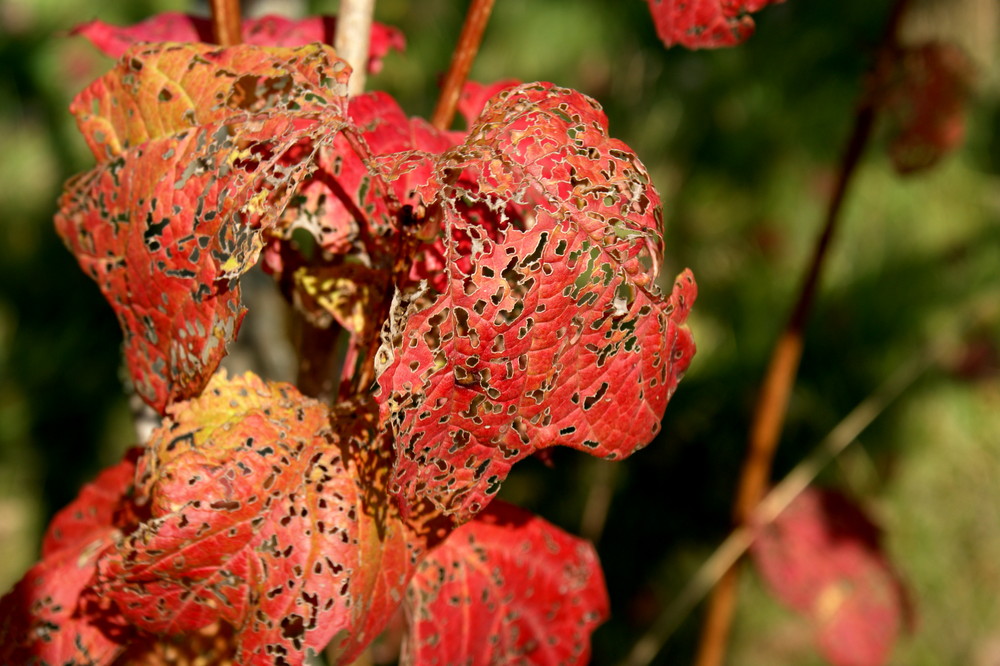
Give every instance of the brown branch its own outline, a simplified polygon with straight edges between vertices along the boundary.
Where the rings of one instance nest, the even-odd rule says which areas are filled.
[[[370,46],[370,39],[375,0],[341,0],[337,21],[334,47],[339,57],[347,61],[353,70],[348,83],[348,96],[357,96],[365,91],[367,68]]]
[[[216,43],[222,46],[232,46],[242,43],[240,0],[210,0],[211,17],[213,33]]]
[[[477,53],[495,0],[472,0],[465,18],[464,24],[447,73],[444,80],[441,93],[431,121],[434,127],[442,131],[450,129],[461,92]]]
[[[843,153],[836,183],[829,200],[822,230],[816,241],[811,260],[791,315],[773,350],[756,405],[749,433],[747,454],[740,474],[733,513],[736,526],[745,526],[764,493],[770,478],[774,454],[785,422],[790,395],[800,363],[804,344],[804,328],[814,302],[819,282],[840,217],[842,206],[862,155],[871,137],[877,110],[871,91],[866,89],[857,109],[852,130]],[[709,602],[701,634],[696,666],[721,666],[725,656],[736,600],[739,573],[738,564],[730,568],[715,587]],[[900,23],[908,0],[896,0],[891,8],[881,46],[874,65],[877,71],[895,51]]]

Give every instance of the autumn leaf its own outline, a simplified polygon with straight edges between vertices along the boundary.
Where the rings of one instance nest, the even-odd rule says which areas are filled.
[[[919,172],[936,164],[945,156],[960,147],[965,137],[965,109],[973,77],[973,65],[962,49],[952,44],[931,42],[905,49],[884,74],[890,80],[880,82],[884,89],[882,103],[890,119],[893,135],[888,148],[889,155],[897,172],[905,175]]]
[[[115,26],[99,20],[90,21],[73,29],[72,34],[79,34],[108,56],[119,58],[132,47],[145,42],[213,42],[211,21],[207,18],[175,12],[164,12],[131,26]],[[242,42],[258,46],[291,47],[302,46],[316,42],[332,44],[336,32],[337,18],[332,16],[312,16],[297,20],[274,15],[242,19]],[[403,51],[405,47],[405,38],[399,30],[376,22],[372,24],[368,70],[374,74],[381,70],[382,60],[390,50]]]
[[[467,81],[463,86],[457,105],[457,109],[464,119],[468,128],[472,128],[491,99],[501,92],[518,86],[523,82],[512,79],[507,79],[488,84],[484,84],[474,81]]]
[[[294,303],[312,325],[326,329],[334,320],[352,335],[365,336],[370,332],[372,312],[376,312],[384,296],[384,289],[379,288],[389,282],[387,276],[361,264],[347,263],[338,265],[310,267],[304,266],[296,270],[293,277],[295,284]]]
[[[781,601],[812,619],[815,624],[820,651],[836,666],[879,666],[888,663],[891,650],[901,629],[909,623],[910,609],[903,584],[889,563],[880,545],[880,532],[860,509],[838,492],[807,489],[773,523],[761,529],[751,550],[757,568],[771,592]]]
[[[409,626],[401,661],[408,664],[458,664],[477,665],[527,663],[541,665],[588,664],[591,632],[608,617],[608,598],[601,569],[592,544],[568,534],[524,510],[497,500],[470,522],[459,528],[422,562],[408,589],[406,608]]]
[[[463,134],[437,131],[425,119],[408,117],[393,99],[385,92],[373,92],[351,98],[347,112],[365,146],[364,154],[359,154],[347,136],[341,136],[318,151],[316,172],[303,183],[290,207],[285,211],[280,226],[272,231],[266,266],[277,277],[287,270],[284,244],[288,242],[296,229],[304,229],[314,238],[325,260],[351,253],[373,269],[391,269],[400,250],[397,219],[402,209],[409,201],[410,179],[398,178],[389,189],[382,181],[378,170],[366,157],[414,151],[443,152],[461,141]]]
[[[135,634],[124,623],[116,609],[101,600],[92,590],[98,558],[120,538],[123,531],[130,531],[137,521],[136,510],[131,497],[138,449],[133,449],[123,461],[101,473],[96,480],[82,489],[77,498],[55,516],[47,529],[42,548],[42,558],[0,601],[0,664],[86,664],[109,663]]]
[[[690,272],[683,273],[666,299],[655,285],[662,251],[660,201],[643,166],[625,144],[607,137],[606,120],[597,103],[579,93],[545,84],[529,84],[495,97],[463,145],[432,160],[434,177],[419,190],[428,209],[439,209],[444,232],[446,279],[443,291],[398,292],[377,361],[382,417],[395,431],[398,454],[391,491],[403,502],[428,498],[461,524],[487,505],[513,463],[537,450],[556,445],[570,446],[609,459],[622,458],[649,442],[659,429],[663,411],[695,350],[684,321],[697,292]],[[500,226],[466,214],[477,205],[500,212],[513,203],[526,211],[521,220],[500,216]],[[467,187],[453,178],[459,173],[470,174]]]
[[[739,45],[753,34],[755,26],[749,14],[758,11],[771,4],[779,3],[784,0],[647,0],[652,14],[658,35],[666,47],[678,44],[690,49],[729,47]]]
[[[80,94],[72,108],[87,141],[99,162],[96,168],[69,181],[56,218],[57,231],[114,308],[124,332],[126,360],[138,394],[161,413],[171,401],[198,395],[234,337],[244,314],[236,278],[255,264],[263,243],[260,233],[275,224],[300,183],[315,168],[315,152],[345,128],[345,87],[349,69],[329,48],[315,45],[298,49],[266,49],[247,45],[225,49],[199,44],[139,47],[124,57],[115,69]]]
[[[100,561],[101,594],[116,602],[129,622],[148,632],[169,635],[198,631],[220,620],[236,628],[236,662],[244,664],[299,664],[333,640],[343,662],[348,664],[383,627],[404,597],[405,587],[423,551],[442,535],[423,534],[399,520],[383,490],[390,450],[378,430],[374,410],[347,404],[332,416],[324,405],[301,396],[292,385],[266,383],[250,374],[230,380],[217,374],[200,398],[170,407],[168,420],[155,432],[139,468],[143,492],[148,498],[152,517]]]

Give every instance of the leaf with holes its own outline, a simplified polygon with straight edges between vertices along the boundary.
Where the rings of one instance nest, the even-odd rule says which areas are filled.
[[[462,523],[487,505],[514,463],[537,450],[556,445],[570,446],[608,459],[623,458],[653,439],[668,401],[695,351],[684,322],[697,291],[690,272],[680,275],[669,298],[661,294],[656,283],[662,249],[660,201],[645,170],[626,145],[607,136],[605,116],[596,103],[577,92],[537,83],[505,91],[487,108],[463,145],[441,156],[424,158],[434,163],[434,176],[418,191],[428,209],[438,210],[444,235],[447,281],[442,292],[398,293],[377,359],[382,415],[395,431],[398,452],[391,491],[403,502],[427,498]],[[500,215],[493,226],[466,212],[477,206],[499,212],[513,204],[526,211],[521,219]],[[455,174],[473,174],[463,184]]]
[[[760,10],[769,5],[779,3],[785,0],[647,0],[653,17],[657,33],[664,45],[668,47],[678,44],[690,49],[729,47],[739,45],[753,34],[755,26],[749,14]]]
[[[84,487],[76,499],[54,517],[45,535],[41,561],[30,569],[18,584],[0,600],[0,664],[85,664],[110,662],[135,635],[125,624],[116,609],[92,591],[98,558],[120,538],[122,531],[131,531],[138,519],[131,495],[138,449],[132,449],[122,462],[102,472],[94,482]]]
[[[960,147],[965,135],[965,109],[973,77],[973,67],[968,57],[961,48],[948,43],[932,42],[908,48],[894,62],[889,74],[891,80],[884,82],[887,89],[883,102],[893,127],[893,134],[888,151],[895,169],[901,174],[916,173],[937,164],[943,157]]]
[[[327,328],[335,321],[352,335],[363,337],[370,333],[372,312],[378,312],[385,290],[378,287],[388,284],[388,279],[384,272],[375,271],[360,264],[346,263],[344,264],[312,267],[304,266],[296,270],[293,276],[295,287],[293,295],[295,305],[312,325],[321,328]]]
[[[385,457],[391,452],[378,431],[373,409],[347,404],[332,417],[324,405],[303,397],[289,384],[268,384],[250,374],[230,380],[217,374],[200,398],[171,407],[169,419],[155,432],[139,468],[143,492],[149,498],[151,517],[99,564],[100,589],[137,628],[161,635],[197,631],[220,620],[236,628],[237,662],[301,664],[307,653],[319,651],[333,639],[346,664],[376,636],[399,604],[418,559],[432,537],[399,520],[381,487],[388,472]]]
[[[74,28],[72,33],[83,36],[102,52],[116,59],[131,48],[143,42],[213,42],[211,21],[207,18],[174,12],[164,12],[131,26],[115,26],[99,20],[90,21]],[[242,23],[242,43],[259,46],[292,47],[303,46],[317,42],[332,45],[336,31],[337,19],[332,16],[313,16],[298,20],[272,15],[255,18],[245,18]],[[390,50],[403,51],[406,45],[404,36],[399,30],[379,23],[373,23],[370,38],[368,70],[374,74],[382,69],[382,60]]]
[[[773,523],[762,528],[751,550],[757,568],[769,588],[778,599],[811,618],[815,624],[820,651],[836,666],[879,666],[886,663],[900,630],[909,623],[911,611],[903,584],[890,565],[881,547],[879,530],[858,507],[838,492],[807,489]]]
[[[516,87],[523,82],[513,79],[508,79],[489,84],[483,84],[473,81],[467,81],[464,85],[457,105],[457,109],[464,119],[468,128],[472,128],[491,99],[503,91]]]
[[[409,625],[402,662],[413,664],[468,664],[527,663],[544,665],[588,663],[591,632],[608,617],[609,605],[602,572],[592,544],[570,535],[523,510],[498,500],[455,532],[422,562],[408,589],[406,609]]]
[[[392,269],[400,249],[397,231],[404,207],[413,208],[410,193],[414,176],[399,178],[388,188],[371,164],[355,150],[346,136],[341,136],[319,150],[317,171],[303,184],[294,202],[285,212],[281,225],[272,232],[265,265],[280,280],[283,273],[299,264],[287,244],[296,229],[305,229],[316,241],[323,261],[339,255],[353,254],[366,264],[381,270]],[[447,150],[463,139],[463,133],[439,132],[423,118],[409,118],[387,93],[373,92],[351,98],[348,113],[371,155],[389,155],[417,150],[437,153]]]
[[[221,360],[244,315],[236,278],[255,263],[262,246],[261,231],[275,224],[300,183],[314,168],[315,152],[346,127],[344,95],[348,69],[329,48],[317,45],[293,49],[267,49],[249,46],[222,49],[201,44],[139,46],[123,58],[115,69],[79,95],[72,109],[100,165],[68,182],[55,223],[61,236],[113,306],[125,334],[126,359],[138,393],[161,413],[169,402],[197,394]]]

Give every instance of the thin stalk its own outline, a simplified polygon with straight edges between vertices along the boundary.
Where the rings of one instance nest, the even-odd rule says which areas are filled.
[[[341,0],[338,15],[334,46],[339,57],[347,61],[353,70],[348,83],[348,96],[355,96],[363,93],[365,88],[371,29],[375,0]]]
[[[211,17],[214,39],[220,46],[233,46],[241,43],[242,39],[241,28],[241,17],[240,0],[210,0]]]
[[[874,99],[869,90],[865,90],[855,115],[853,127],[843,152],[835,187],[831,193],[822,230],[817,238],[808,268],[790,317],[773,350],[754,412],[749,434],[747,454],[740,474],[733,513],[736,526],[746,525],[762,496],[770,478],[773,458],[785,421],[790,395],[800,363],[804,344],[804,328],[813,305],[819,282],[839,220],[843,204],[863,153],[871,137],[877,110]],[[710,599],[701,635],[696,666],[722,666],[735,607],[739,569],[734,566],[729,569],[716,586]],[[908,0],[895,0],[891,9],[875,64],[876,69],[896,50],[898,30]]]
[[[494,4],[494,0],[472,0],[466,15],[458,43],[453,53],[451,62],[443,83],[441,92],[431,120],[433,126],[442,131],[450,129],[461,92],[477,53]]]
[[[832,429],[810,454],[802,461],[756,505],[745,523],[737,527],[703,564],[678,595],[656,620],[650,630],[639,639],[620,666],[644,666],[652,661],[670,636],[709,590],[718,589],[718,583],[751,546],[758,528],[775,520],[812,482],[823,468],[861,435],[864,430],[897,398],[920,378],[927,369],[940,362],[944,355],[945,344],[926,348],[898,369],[873,393],[860,403]]]

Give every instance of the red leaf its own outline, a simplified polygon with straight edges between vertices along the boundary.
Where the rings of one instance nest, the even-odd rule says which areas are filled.
[[[684,322],[697,290],[689,272],[682,274],[668,300],[655,287],[661,251],[659,199],[644,168],[627,146],[606,136],[606,120],[596,103],[577,92],[531,83],[503,94],[486,110],[464,145],[437,158],[433,179],[419,190],[428,209],[439,210],[445,235],[446,284],[443,292],[399,293],[377,360],[382,416],[395,430],[398,452],[391,491],[403,502],[427,498],[461,523],[486,506],[513,463],[541,448],[562,444],[610,459],[624,457],[650,441],[659,428],[664,409],[695,350]],[[473,214],[480,208],[499,212],[514,204],[526,211],[524,217],[502,223]]]
[[[459,528],[423,561],[408,590],[406,610],[410,625],[402,661],[411,664],[465,664],[469,666],[504,663],[559,664],[588,664],[591,632],[608,617],[608,601],[603,576],[592,544],[572,536],[525,511],[497,500],[473,520]]]
[[[100,562],[101,592],[117,603],[128,620],[145,631],[164,634],[192,632],[221,619],[237,630],[237,662],[247,664],[301,664],[308,650],[317,651],[336,638],[342,661],[348,664],[383,627],[403,598],[405,587],[430,535],[419,535],[397,518],[379,484],[384,482],[388,447],[380,440],[372,410],[348,405],[331,421],[326,406],[301,396],[290,384],[267,384],[251,375],[229,380],[216,375],[200,398],[171,407],[169,419],[154,434],[140,468],[153,516]]]
[[[198,394],[224,354],[227,343],[233,339],[244,314],[235,278],[255,264],[262,245],[261,231],[275,224],[299,184],[314,167],[314,153],[344,127],[346,67],[328,47],[313,46],[287,50],[243,46],[226,49],[197,44],[165,45],[134,50],[115,69],[81,94],[72,108],[100,165],[69,182],[56,218],[57,230],[114,307],[125,334],[126,358],[138,393],[161,413],[169,402]]]
[[[164,12],[132,26],[121,27],[94,20],[76,27],[72,32],[84,37],[105,54],[115,58],[122,56],[130,48],[142,42],[212,42],[212,27],[209,19],[175,12]],[[244,19],[242,27],[243,42],[251,45],[285,47],[303,46],[316,42],[332,44],[336,30],[336,16],[316,16],[295,20],[273,15],[261,17]],[[404,51],[405,39],[400,30],[377,23],[372,23],[368,69],[373,74],[381,70],[383,57],[391,50]]]
[[[755,564],[773,594],[794,609],[812,618],[816,625],[820,650],[835,666],[879,666],[886,663],[901,627],[907,622],[910,612],[905,589],[881,550],[879,530],[858,507],[836,492],[807,489],[773,523],[762,529],[752,547]]]
[[[117,465],[102,472],[96,480],[83,488],[77,498],[54,517],[47,531],[43,546],[43,557],[0,602],[0,664],[86,664],[109,663],[131,637],[131,632],[123,625],[119,613],[90,592],[98,559],[104,551],[112,547],[122,528],[130,529],[135,520],[130,498],[138,450],[134,449]]]
[[[740,44],[753,34],[755,27],[749,13],[755,12],[771,4],[776,4],[785,0],[647,0],[652,14],[658,35],[667,48],[679,43],[689,49],[729,47]]]
[[[901,174],[914,173],[933,166],[949,153],[960,147],[965,137],[965,109],[973,76],[973,65],[960,48],[952,44],[932,42],[909,48],[894,62],[895,67],[889,75],[893,79],[885,84],[889,88],[884,103],[894,127],[894,134],[889,147],[889,154],[895,168]]]
[[[398,179],[389,190],[379,179],[363,156],[358,154],[347,137],[341,136],[319,150],[317,171],[300,189],[300,199],[286,211],[280,230],[272,232],[276,238],[269,247],[267,266],[276,276],[287,270],[284,245],[295,229],[304,228],[315,238],[323,252],[330,255],[357,254],[374,267],[391,268],[397,251],[395,218],[412,187],[413,176]],[[409,118],[388,94],[380,91],[352,97],[348,112],[371,155],[386,155],[417,150],[437,153],[447,150],[461,140],[462,133],[441,133],[421,118]]]

